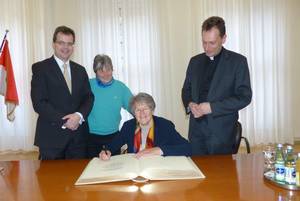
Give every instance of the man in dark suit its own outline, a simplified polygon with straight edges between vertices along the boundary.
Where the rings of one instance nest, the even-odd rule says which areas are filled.
[[[246,106],[251,102],[252,94],[247,59],[243,56],[237,53],[227,50],[223,46],[226,40],[225,22],[222,18],[214,16],[209,18],[202,23],[202,42],[204,53],[192,57],[189,63],[182,91],[182,100],[188,114],[190,114],[189,131],[188,136],[192,146],[193,155],[222,154],[231,154],[235,143],[235,126],[239,116],[238,111]]]
[[[36,63],[32,65],[31,95],[34,110],[39,114],[37,122],[35,140],[34,144],[39,147],[40,157],[41,160],[55,159],[86,158],[86,141],[88,130],[86,121],[93,104],[94,98],[89,85],[88,76],[84,68],[81,65],[69,60],[74,50],[75,34],[73,30],[64,26],[56,27],[53,37],[53,43],[54,55],[47,59]]]

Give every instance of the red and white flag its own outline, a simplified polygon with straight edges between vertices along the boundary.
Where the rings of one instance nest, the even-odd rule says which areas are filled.
[[[2,51],[0,57],[0,94],[4,96],[5,98],[5,102],[7,109],[7,118],[9,121],[13,121],[15,117],[14,112],[14,111],[16,107],[19,103],[16,85],[15,82],[13,68],[11,60],[10,55],[8,44],[8,42],[5,38]]]

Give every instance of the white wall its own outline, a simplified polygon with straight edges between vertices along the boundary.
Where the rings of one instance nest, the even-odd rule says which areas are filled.
[[[170,97],[166,98],[168,103],[164,105],[169,105],[170,109],[163,112],[163,116],[173,121],[177,129],[183,136],[187,138],[188,130],[188,117],[185,112],[181,99],[181,91],[185,77],[185,74],[189,60],[192,55],[191,48],[192,50],[192,32],[185,30],[192,30],[190,18],[191,9],[190,5],[188,1],[172,0],[168,0],[165,8],[164,9],[164,17],[168,19],[168,27],[162,27],[167,35],[163,38],[167,38],[168,52],[167,52],[172,70],[164,75],[169,74],[167,79],[171,82],[172,87],[168,88]]]

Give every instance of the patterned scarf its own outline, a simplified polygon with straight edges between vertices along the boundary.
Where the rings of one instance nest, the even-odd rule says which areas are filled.
[[[142,133],[141,128],[138,122],[137,121],[136,130],[135,128],[134,143],[134,153],[136,153],[140,151],[140,147],[142,142]],[[154,123],[152,118],[150,125],[151,123],[151,126],[148,132],[146,141],[146,145],[145,149],[154,147]]]

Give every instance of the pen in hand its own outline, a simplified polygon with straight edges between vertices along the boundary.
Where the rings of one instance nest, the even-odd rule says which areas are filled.
[[[106,155],[108,153],[107,150],[106,146],[104,145],[103,144],[102,149],[105,153]]]
[[[102,150],[99,155],[99,158],[103,160],[109,160],[111,156],[111,152],[107,149],[105,145],[103,145],[102,148]]]

